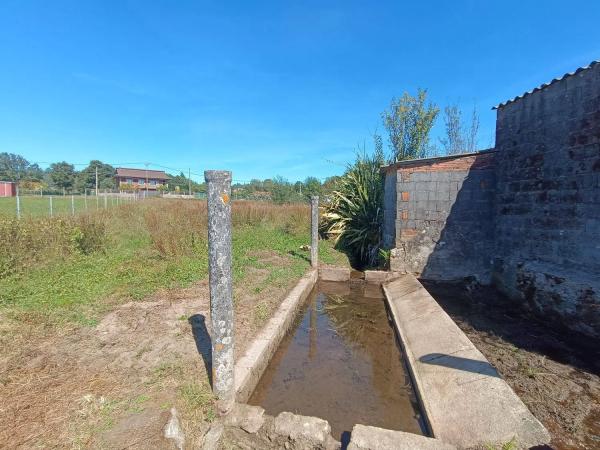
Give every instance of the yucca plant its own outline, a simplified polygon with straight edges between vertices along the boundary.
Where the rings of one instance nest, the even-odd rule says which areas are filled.
[[[385,161],[382,151],[378,148],[372,156],[362,153],[358,153],[353,164],[348,165],[346,172],[338,180],[336,188],[331,195],[329,202],[325,204],[322,219],[322,232],[335,239],[336,247],[348,253],[353,260],[354,265],[360,268],[377,264],[381,242],[381,230],[383,219],[383,178],[379,170]]]

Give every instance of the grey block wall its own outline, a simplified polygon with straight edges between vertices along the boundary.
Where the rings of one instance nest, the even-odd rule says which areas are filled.
[[[397,163],[384,169],[386,176],[386,191],[384,241],[392,250],[392,270],[412,272],[429,279],[456,279],[473,276],[484,282],[490,281],[512,298],[549,318],[596,338],[600,338],[600,64],[595,64],[500,106],[497,115],[496,146],[493,152]]]
[[[396,191],[395,220],[395,239],[391,262],[393,270],[415,273],[429,279],[450,280],[473,276],[485,283],[490,281],[493,243],[494,188],[495,176],[492,164],[493,156],[492,152],[476,156],[468,155],[429,161],[400,163],[386,178],[386,191]],[[386,221],[391,220],[387,215],[389,208],[386,208]],[[487,164],[481,165],[481,159],[486,159]],[[390,184],[396,180],[395,188]]]
[[[384,189],[384,217],[382,234],[383,246],[389,249],[394,247],[396,236],[396,213],[397,191],[396,187],[397,179],[397,174],[395,170],[385,176]]]
[[[498,151],[497,174],[496,236],[494,282],[508,295],[549,316],[558,316],[573,328],[600,337],[600,63],[590,68],[499,108],[497,118],[496,147]]]

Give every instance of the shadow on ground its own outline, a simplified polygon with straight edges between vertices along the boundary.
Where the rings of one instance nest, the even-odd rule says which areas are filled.
[[[212,342],[206,326],[206,317],[201,314],[193,314],[188,320],[191,326],[193,335],[196,345],[196,347],[203,360],[211,387],[212,385]]]
[[[595,374],[600,374],[600,347],[596,341],[572,331],[560,328],[556,323],[549,324],[543,321],[536,315],[526,310],[500,293],[497,289],[489,286],[481,286],[469,287],[462,283],[437,282],[421,280],[423,285],[443,308],[454,320],[463,322],[476,330],[497,336],[519,348],[529,351]]]

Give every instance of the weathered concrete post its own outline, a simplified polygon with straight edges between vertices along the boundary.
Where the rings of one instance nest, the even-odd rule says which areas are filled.
[[[231,208],[231,171],[205,171],[204,174],[207,185],[208,211],[209,263],[210,304],[212,330],[211,334],[212,346],[212,378],[213,390],[218,399],[217,406],[220,414],[227,414],[233,407],[235,400],[234,365],[234,326],[232,288],[232,271],[231,267],[232,241]]]
[[[311,199],[311,266],[314,268],[318,267],[318,238],[319,198],[318,196],[312,196]]]

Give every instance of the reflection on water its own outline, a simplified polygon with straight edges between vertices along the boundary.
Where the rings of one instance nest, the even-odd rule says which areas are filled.
[[[312,292],[289,333],[283,340],[248,403],[264,407],[267,413],[275,415],[283,411],[324,418],[331,424],[334,437],[339,438],[344,431],[350,431],[355,423],[422,434],[422,421],[409,378],[405,372],[400,352],[396,344],[394,333],[388,321],[381,290],[361,283],[328,283],[320,282]]]

